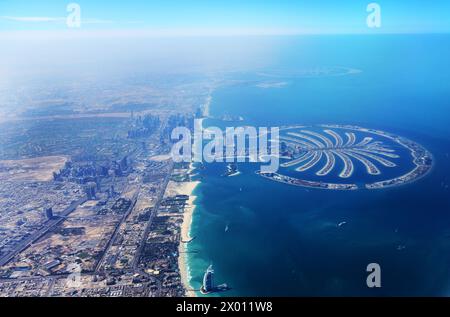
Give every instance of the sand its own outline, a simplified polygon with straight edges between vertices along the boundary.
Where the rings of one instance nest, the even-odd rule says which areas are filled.
[[[186,295],[191,297],[195,296],[195,292],[190,285],[189,281],[190,279],[186,252],[187,244],[182,242],[181,241],[189,241],[191,239],[190,232],[190,228],[191,226],[193,213],[195,209],[195,201],[196,197],[192,194],[200,182],[199,181],[179,182],[170,181],[165,192],[165,196],[184,195],[189,195],[189,199],[185,208],[183,216],[183,222],[181,228],[181,239],[179,249],[178,264],[182,283],[186,291]],[[192,170],[192,165],[189,172],[189,174]]]
[[[199,183],[198,181],[194,182],[187,182],[180,194],[190,195],[187,205],[184,212],[183,218],[183,222],[181,228],[181,241],[189,241],[191,238],[190,233],[190,229],[192,221],[193,213],[195,209],[195,205],[194,202],[196,197],[191,194]],[[185,253],[187,249],[187,244],[180,241],[179,250],[179,256],[178,261],[181,279],[183,285],[186,291],[186,296],[195,296],[195,292],[190,285],[189,281],[190,279],[189,270],[187,260],[187,254]]]
[[[53,180],[53,172],[57,172],[63,168],[65,164],[70,158],[66,156],[46,156],[42,157],[14,160],[0,160],[0,180],[37,181],[45,182]]]

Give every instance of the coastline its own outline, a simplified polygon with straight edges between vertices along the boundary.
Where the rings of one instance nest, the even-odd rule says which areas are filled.
[[[178,265],[180,274],[181,282],[185,291],[185,295],[188,297],[196,297],[196,292],[193,288],[190,283],[191,276],[190,275],[187,250],[187,243],[183,243],[183,241],[188,241],[192,238],[190,234],[194,211],[196,207],[195,202],[197,196],[194,196],[194,191],[200,183],[200,181],[193,181],[191,180],[187,182],[177,183],[177,194],[189,195],[189,199],[184,210],[182,223],[180,233],[180,242],[178,248]],[[209,113],[209,106],[211,102],[211,96],[209,96],[205,106],[206,112]],[[190,163],[187,173],[190,176],[194,170],[193,163]],[[197,123],[202,130],[203,128],[203,122],[206,118],[201,118]]]
[[[192,222],[193,214],[195,210],[196,206],[194,202],[196,198],[192,193],[200,182],[199,181],[189,182],[186,195],[189,194],[189,199],[183,215],[183,222],[181,228],[181,240],[185,241],[189,241],[191,239],[190,232]],[[180,241],[179,248],[179,256],[178,260],[181,279],[181,281],[186,292],[186,296],[191,297],[195,297],[196,295],[193,289],[190,284],[190,276],[188,260],[187,248],[187,244]]]
[[[182,284],[185,290],[186,296],[191,297],[195,297],[196,295],[190,284],[190,278],[187,250],[187,243],[182,242],[191,240],[190,231],[193,215],[196,206],[195,203],[196,196],[193,195],[193,192],[200,183],[200,181],[174,182],[170,180],[165,194],[166,196],[177,195],[189,195],[189,199],[186,204],[183,215],[183,220],[180,229],[180,240],[178,248],[178,265]],[[187,173],[190,174],[193,170],[192,163]]]

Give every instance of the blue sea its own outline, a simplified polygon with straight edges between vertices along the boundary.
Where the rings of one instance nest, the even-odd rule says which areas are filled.
[[[218,163],[206,164],[197,170],[201,183],[194,192],[198,197],[190,235],[197,237],[190,243],[188,260],[192,287],[199,289],[206,266],[214,264],[216,284],[227,283],[232,290],[207,296],[335,296],[450,295],[450,50],[450,35],[343,35],[337,36],[275,37],[271,42],[272,57],[262,67],[229,72],[225,76],[233,84],[223,85],[213,92],[210,113],[213,118],[205,120],[204,127],[233,125],[276,126],[294,124],[350,124],[387,131],[417,141],[434,155],[433,170],[423,178],[406,185],[378,190],[336,191],[298,187],[270,181],[253,173],[260,167],[250,163],[238,164],[241,174],[233,177],[222,177],[227,165]],[[368,288],[366,284],[366,266],[373,261],[381,266],[381,288]],[[242,116],[245,121],[232,123],[219,120],[223,115]]]

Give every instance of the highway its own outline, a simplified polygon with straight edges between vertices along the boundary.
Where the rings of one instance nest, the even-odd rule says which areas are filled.
[[[94,271],[96,272],[100,271],[100,268],[104,261],[104,259],[109,249],[114,242],[118,234],[121,225],[127,218],[133,209],[137,201],[137,198],[139,194],[140,190],[140,187],[134,194],[131,201],[132,201],[128,209],[121,219],[120,221],[115,228],[113,233],[102,253],[101,257],[97,263]]]
[[[72,212],[80,205],[87,201],[87,197],[83,197],[73,203],[61,212],[59,216],[55,216],[55,218],[47,221],[43,224],[43,227],[22,241],[11,251],[0,258],[0,267],[3,266],[13,259],[16,256],[25,250],[44,235],[50,230],[57,225],[64,221],[67,216]]]
[[[170,170],[166,176],[162,185],[160,188],[160,191],[156,202],[152,209],[152,211],[150,217],[148,221],[142,238],[138,248],[133,259],[132,266],[134,269],[138,269],[137,268],[139,261],[140,256],[145,245],[145,242],[150,230],[151,224],[154,217],[157,213],[161,202],[164,196],[165,191],[171,176],[173,168],[173,162],[171,162]]]

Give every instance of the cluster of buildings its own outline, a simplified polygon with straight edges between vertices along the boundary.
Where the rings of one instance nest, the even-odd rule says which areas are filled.
[[[180,228],[184,203],[189,198],[184,196],[162,199],[172,171],[172,164],[170,160],[159,162],[137,157],[135,164],[136,169],[130,172],[116,197],[112,197],[101,187],[95,198],[89,197],[56,225],[38,239],[34,244],[18,254],[0,269],[0,296],[169,296],[184,295],[184,290],[180,281],[177,260]],[[79,266],[80,285],[74,285],[69,282],[72,274],[69,268],[74,264]],[[58,209],[48,208],[42,211],[43,221],[59,218]],[[172,218],[165,216],[166,212],[177,216]],[[68,182],[54,181],[59,184],[75,184]],[[86,194],[79,188],[80,194]]]
[[[2,259],[35,234],[41,229],[43,224],[69,207],[71,203],[78,200],[84,196],[82,187],[76,184],[68,183],[64,183],[25,181],[14,180],[0,182],[0,219],[0,263],[2,263]],[[3,269],[0,265],[0,273]]]
[[[0,296],[151,296],[174,295],[182,293],[177,266],[172,263],[177,249],[166,243],[179,244],[178,232],[181,216],[164,218],[168,207],[161,203],[172,168],[170,161],[148,159],[171,151],[170,132],[177,126],[193,127],[192,109],[202,103],[212,84],[210,80],[196,80],[187,82],[177,76],[173,78],[162,78],[158,75],[151,79],[152,87],[148,87],[148,78],[130,84],[102,83],[92,81],[80,88],[54,87],[35,82],[32,95],[33,105],[29,105],[25,115],[36,120],[17,120],[11,129],[3,132],[1,159],[16,161],[26,158],[40,159],[63,154],[69,160],[51,170],[46,181],[12,179],[10,171],[0,168]],[[155,243],[153,230],[167,226],[166,231],[158,232],[163,242],[161,247]],[[22,169],[19,176],[27,176],[38,174],[30,168]],[[77,286],[70,282],[73,274],[79,274],[81,284]],[[154,264],[144,262],[151,255],[156,259]],[[62,89],[66,97],[54,96]],[[64,114],[54,112],[64,107]],[[64,106],[53,106],[55,100]],[[24,93],[17,91],[20,100]],[[67,92],[72,103],[67,103]],[[17,103],[25,105],[30,101]],[[57,166],[50,161],[49,166]]]
[[[181,227],[183,220],[183,214],[189,195],[176,195],[164,198],[160,203],[154,219],[152,221],[139,264],[139,268],[150,274],[160,277],[161,283],[161,289],[160,291],[162,296],[183,296],[185,293],[181,280],[178,264],[179,248],[179,243],[186,243],[186,241],[181,241]]]
[[[316,188],[324,189],[341,190],[354,190],[358,189],[357,184],[336,184],[323,182],[313,181],[304,180],[284,175],[277,173],[266,173],[258,171],[256,173],[261,176],[268,179],[279,182],[284,183],[291,185],[298,186]]]

